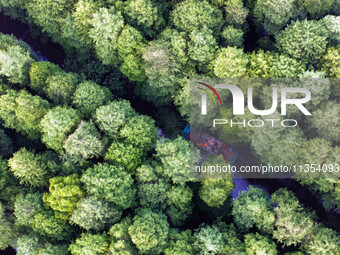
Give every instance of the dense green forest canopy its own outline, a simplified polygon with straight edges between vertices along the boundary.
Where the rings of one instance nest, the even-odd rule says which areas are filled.
[[[305,128],[243,130],[235,128],[217,130],[216,135],[229,144],[249,147],[258,161],[267,164],[284,164],[288,162],[324,164],[340,164],[340,83],[340,2],[336,0],[172,0],[168,1],[152,0],[0,0],[0,13],[30,25],[30,33],[43,41],[60,44],[67,55],[61,65],[41,60],[27,44],[11,35],[0,34],[0,251],[12,246],[19,255],[45,255],[164,254],[168,255],[221,254],[275,255],[280,254],[340,254],[339,222],[330,224],[304,205],[291,190],[282,188],[271,194],[259,187],[252,186],[230,198],[236,183],[232,177],[195,179],[189,171],[194,150],[198,161],[198,149],[193,150],[190,143],[180,135],[190,116],[190,77],[230,78],[298,78],[316,95],[311,108],[313,117],[306,120],[293,111],[293,116],[300,120]],[[306,178],[298,175],[296,180],[311,191],[330,214],[340,214],[340,178]],[[269,93],[265,82],[257,82],[256,90],[260,97]],[[221,156],[211,155],[202,164],[225,163]],[[219,118],[232,118],[232,111],[221,107]],[[148,107],[155,109],[151,115],[141,114]],[[317,84],[303,78],[321,79]]]

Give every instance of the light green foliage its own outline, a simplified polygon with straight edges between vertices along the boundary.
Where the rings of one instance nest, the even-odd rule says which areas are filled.
[[[41,94],[42,94],[44,93],[42,92],[47,90],[47,86],[46,81],[50,75],[51,76],[52,76],[59,72],[63,71],[56,65],[52,63],[47,61],[42,61],[44,62],[33,62],[31,66],[29,72],[30,81],[29,85],[32,89]]]
[[[20,46],[12,46],[5,50],[0,49],[0,75],[8,78],[11,83],[26,84],[28,81],[28,73],[31,65],[34,60],[30,57],[30,52]]]
[[[246,67],[248,62],[247,56],[244,54],[242,49],[238,49],[234,47],[229,47],[225,48],[221,48],[216,57],[212,62],[212,66],[213,72],[218,78],[233,78],[240,77],[244,75],[246,71]]]
[[[68,176],[64,177],[60,176],[52,178],[48,181],[50,181],[49,193],[44,193],[43,197],[43,201],[53,209],[55,213],[56,218],[64,219],[68,219],[71,215],[73,210],[75,209],[78,202],[84,195],[84,193],[81,187],[81,184],[77,174],[75,174]]]
[[[63,73],[58,73],[52,76],[49,76],[46,81],[47,87],[46,91],[45,92],[48,98],[56,104],[70,104],[71,102],[72,96],[74,93],[80,80],[78,75],[75,73],[71,73],[61,72]]]
[[[271,34],[275,34],[279,32],[285,26],[286,26],[290,19],[295,18],[298,13],[298,9],[296,5],[296,0],[260,0],[255,2],[254,11],[254,15],[257,22],[262,23],[267,32]]]
[[[70,219],[71,222],[76,224],[87,230],[94,229],[92,230],[98,231],[102,230],[106,226],[113,223],[117,222],[120,218],[122,213],[114,206],[108,203],[107,201],[99,199],[93,196],[83,198],[79,201],[77,205],[77,209],[74,210]]]
[[[273,237],[283,244],[283,246],[297,245],[306,240],[306,238],[310,237],[312,233],[314,227],[314,223],[313,219],[315,218],[314,214],[307,211],[300,205],[298,200],[291,191],[284,189],[280,189],[273,193],[271,202],[277,205],[274,209],[276,218],[275,225],[276,228],[273,233]]]
[[[128,143],[123,143],[118,141],[114,141],[108,149],[108,150],[105,155],[105,160],[111,164],[125,168],[125,170],[131,173],[135,173],[136,168],[142,163],[142,158],[144,154],[143,150]]]
[[[75,242],[72,243],[69,247],[69,249],[73,255],[82,255],[86,254],[91,255],[105,255],[108,248],[109,244],[108,236],[105,233],[101,234],[81,233],[81,237],[77,238]]]
[[[198,229],[194,235],[195,240],[194,244],[193,244],[196,249],[197,254],[221,254],[222,250],[223,250],[224,246],[223,236],[218,227],[214,225],[210,226],[205,226],[203,225]]]
[[[42,204],[42,194],[40,193],[29,193],[25,195],[21,194],[17,195],[14,205],[14,214],[16,218],[15,224],[19,225],[26,226],[31,226],[33,222],[34,218],[35,215],[39,213],[43,209]]]
[[[7,219],[4,205],[0,202],[0,236],[1,234],[0,243],[0,250],[4,250],[10,245],[13,243],[16,237],[16,233],[17,234],[14,227],[12,223]]]
[[[196,29],[202,29],[205,27],[212,30],[212,31],[217,32],[220,30],[222,15],[221,11],[214,5],[210,5],[207,1],[203,0],[187,0],[177,4],[171,14],[170,18],[176,29],[186,32],[190,32]]]
[[[112,242],[109,248],[109,254],[116,255],[133,255],[137,254],[137,250],[133,243],[132,244],[131,238],[129,234],[128,229],[131,224],[132,220],[130,217],[126,217],[123,219],[118,223],[113,225],[110,229],[109,233],[108,233],[112,238]]]
[[[166,104],[172,101],[171,96],[175,93],[177,86],[176,82],[177,80],[176,74],[177,74],[179,70],[179,66],[175,58],[172,54],[169,49],[164,42],[160,41],[152,41],[145,49],[143,54],[143,58],[145,67],[145,72],[148,79],[145,84],[143,84],[141,88],[142,96],[147,100],[152,102],[158,106]]]
[[[6,134],[4,130],[0,128],[0,157],[3,156],[5,157],[11,155],[13,152],[13,142],[11,138]]]
[[[94,15],[91,24],[94,27],[90,30],[89,35],[93,41],[97,56],[104,64],[109,65],[117,65],[117,43],[118,37],[124,25],[124,20],[120,12],[113,7],[109,8],[111,9],[101,8]]]
[[[195,61],[200,65],[206,64],[211,61],[214,57],[215,53],[217,49],[217,43],[215,39],[211,30],[204,28],[200,30],[196,29],[192,31],[189,35],[190,39],[188,47],[188,53],[190,58]]]
[[[234,26],[238,28],[241,28],[244,23],[246,22],[246,18],[248,14],[248,10],[243,6],[243,4],[242,0],[227,0],[224,5],[225,7],[225,20],[228,25],[230,25]]]
[[[14,176],[18,178],[21,184],[30,185],[34,187],[41,187],[47,185],[47,178],[48,174],[46,165],[43,161],[42,155],[37,155],[32,151],[30,151],[25,148],[21,148],[20,150],[13,154],[13,156],[8,162],[11,171],[13,172]]]
[[[73,132],[72,131],[80,121],[80,118],[77,111],[71,108],[57,106],[48,112],[42,120],[41,123],[42,133],[42,140],[48,147],[60,152],[62,151],[62,147],[69,133]]]
[[[153,212],[149,209],[141,209],[133,219],[133,224],[129,227],[128,231],[131,237],[132,241],[136,246],[141,254],[147,254],[160,253],[164,248],[167,243],[168,239],[169,231],[169,223],[168,223],[165,215],[161,213],[157,213]]]
[[[291,58],[285,55],[281,55],[275,54],[271,62],[272,63],[271,72],[271,77],[278,78],[296,78],[300,76],[305,70],[305,64],[302,62],[293,58]]]
[[[164,251],[164,255],[175,255],[173,254],[182,255],[189,255],[194,254],[194,249],[192,244],[194,240],[192,234],[190,230],[182,231],[180,231],[176,229],[170,229],[170,240],[168,243],[167,247]]]
[[[275,244],[269,237],[261,235],[257,233],[255,234],[252,233],[245,235],[245,237],[246,253],[250,255],[256,255],[261,254],[274,255],[278,254],[278,252]]]
[[[168,207],[167,208],[166,213],[168,216],[171,223],[175,226],[180,226],[188,217],[192,212],[192,204],[193,192],[191,188],[190,190],[190,187],[183,185],[172,185],[170,189],[166,192],[166,203]]]
[[[320,66],[322,71],[326,72],[328,76],[333,77],[339,78],[340,76],[340,46],[336,47],[338,48],[331,47],[327,49],[327,51],[322,57],[320,61],[319,66]]]
[[[252,78],[271,78],[272,76],[272,63],[274,56],[269,51],[265,52],[262,50],[257,51],[259,52],[252,52],[252,53],[249,57],[249,62],[247,70],[247,75]]]
[[[340,252],[340,238],[334,230],[324,227],[320,226],[316,229],[316,233],[313,236],[312,240],[306,243],[303,250],[308,254],[312,255],[323,254],[339,254]]]
[[[188,79],[186,78],[184,78],[179,81],[181,87],[174,96],[174,102],[177,107],[178,107],[178,111],[180,112],[181,116],[185,118],[188,122],[190,118],[190,83]]]
[[[161,28],[165,22],[163,18],[157,5],[153,1],[149,0],[129,0],[125,2],[124,13],[127,17],[129,24],[136,27],[146,35],[150,36],[154,36]]]
[[[336,0],[325,0],[321,1],[317,0],[297,0],[297,4],[303,9],[310,13],[313,18],[318,18],[327,13],[330,12],[335,1]]]
[[[143,82],[146,78],[144,68],[142,61],[142,52],[145,45],[146,41],[139,31],[130,25],[126,25],[119,36],[117,44],[118,48],[118,55],[121,61],[123,61],[122,66],[121,64],[120,70],[128,77],[130,81],[136,81]]]
[[[190,162],[191,164],[191,150],[190,145],[188,141],[181,137],[176,137],[178,138],[172,140],[161,138],[161,140],[157,142],[156,148],[156,152],[157,152],[156,156],[162,163],[164,167],[164,175],[172,180],[174,183],[183,184],[186,182],[193,180],[191,173]]]
[[[48,243],[45,243],[44,247],[43,247],[38,251],[37,255],[65,255],[69,254],[68,250],[68,246],[65,244],[58,244],[56,245]]]
[[[0,116],[5,124],[2,124],[6,127],[15,129],[25,135],[29,138],[35,140],[40,137],[40,132],[39,123],[48,110],[49,106],[49,103],[38,96],[34,96],[30,95],[27,91],[23,90],[18,92],[13,90],[7,90],[8,93],[0,96]]]
[[[136,115],[135,110],[131,106],[129,101],[125,100],[120,100],[118,101],[114,101],[110,104],[97,108],[96,112],[94,116],[96,122],[99,128],[107,135],[114,138],[117,134],[120,128],[124,126],[130,119],[132,117]]]
[[[245,245],[240,239],[238,235],[238,233],[235,226],[232,224],[225,229],[223,229],[223,237],[225,241],[225,245],[223,250],[224,254],[237,254],[244,255],[245,253]]]
[[[102,142],[101,137],[94,124],[90,122],[81,121],[74,133],[69,136],[65,142],[63,146],[66,152],[72,157],[84,159],[98,158],[102,154],[104,147]]]
[[[68,1],[70,0],[59,0],[55,1],[45,0],[30,0],[27,7],[28,16],[33,19],[34,23],[41,27],[42,31],[47,33],[51,36],[55,38],[61,35],[62,27],[64,24],[65,19],[69,13],[70,13],[75,2],[74,0]]]
[[[231,178],[206,178],[202,180],[202,185],[200,189],[199,194],[200,198],[207,203],[208,206],[213,207],[219,207],[224,204],[224,203],[230,194],[232,189],[234,188],[233,182]]]
[[[127,173],[123,168],[106,164],[108,163],[100,164],[100,163],[91,168],[88,168],[82,176],[81,180],[84,184],[89,194],[104,198],[108,201],[115,203],[119,208],[126,209],[130,207],[134,204],[135,194],[136,192],[131,174]]]
[[[16,243],[16,251],[18,255],[26,255],[28,254],[37,255],[37,251],[41,248],[42,244],[42,238],[35,233],[34,232],[29,234],[24,234],[18,237]]]
[[[234,27],[230,25],[223,30],[221,35],[223,39],[225,46],[229,46],[234,47],[243,48],[244,39],[243,36],[244,34],[242,30]]]
[[[35,215],[32,224],[33,229],[35,232],[47,237],[57,240],[67,240],[70,238],[71,230],[72,230],[70,225],[66,223],[66,221],[59,219],[55,218],[53,211],[42,211]]]
[[[83,43],[89,47],[93,47],[91,37],[89,37],[89,32],[93,27],[91,23],[94,15],[99,9],[101,5],[97,2],[89,0],[81,0],[76,3],[74,7],[74,11],[72,15],[74,19],[74,24],[76,28],[76,32],[78,36],[79,36],[82,43]]]
[[[329,39],[328,39],[330,43],[331,44],[335,46],[339,45],[340,43],[340,18],[339,16],[331,15],[326,15],[321,21],[322,23],[328,31]]]
[[[85,117],[89,118],[95,110],[99,107],[108,103],[113,97],[109,89],[101,86],[91,81],[87,81],[80,84],[74,93],[72,103]]]
[[[281,32],[276,36],[277,46],[281,52],[301,61],[312,64],[316,63],[322,56],[326,50],[328,33],[321,23],[313,20],[305,20],[301,21],[297,21],[293,22],[289,25]]]
[[[120,130],[119,135],[120,138],[124,139],[124,142],[133,146],[141,149],[145,153],[152,149],[156,142],[158,133],[154,123],[154,120],[148,116],[144,115],[139,115],[141,116],[136,116],[131,118],[124,127]]]
[[[234,221],[241,231],[248,232],[251,228],[255,226],[259,223],[261,218],[259,216],[263,211],[270,210],[270,202],[268,194],[260,189],[252,186],[246,191],[241,192],[235,200],[234,199],[233,205],[232,214],[234,218]]]

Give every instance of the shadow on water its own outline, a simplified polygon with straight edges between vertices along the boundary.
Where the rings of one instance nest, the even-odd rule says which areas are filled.
[[[48,43],[44,43],[38,38],[33,38],[30,33],[28,24],[24,24],[17,20],[13,20],[4,14],[0,13],[0,32],[7,34],[13,34],[17,38],[29,44],[30,46],[37,54],[41,59],[48,60],[57,64],[60,65],[62,64],[65,58],[65,54],[63,48],[59,45],[50,41]]]

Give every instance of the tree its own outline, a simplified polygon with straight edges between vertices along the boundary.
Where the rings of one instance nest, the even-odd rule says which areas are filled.
[[[245,237],[246,253],[250,255],[263,254],[274,255],[278,254],[277,248],[275,244],[269,237],[258,234],[248,233],[250,234],[245,235]]]
[[[1,201],[0,203],[0,232],[1,236],[0,243],[0,250],[5,250],[8,246],[12,244],[17,237],[17,234],[13,225],[6,217],[5,208]]]
[[[6,157],[7,156],[11,155],[13,152],[13,142],[11,138],[6,134],[4,130],[0,128],[0,156]]]
[[[224,228],[222,232],[223,232],[223,236],[225,243],[225,245],[223,251],[224,254],[245,254],[245,245],[240,239],[239,233],[238,233],[236,228],[234,224],[230,224],[232,225],[227,226],[227,228]]]
[[[97,108],[101,106],[106,104],[113,99],[113,96],[108,88],[103,87],[95,83],[90,81],[85,81],[87,82],[80,83],[74,93],[72,103],[79,111],[81,113],[87,118],[89,118]]]
[[[132,218],[128,217],[123,218],[120,222],[113,225],[110,229],[109,233],[108,233],[111,237],[112,238],[112,242],[109,248],[109,254],[116,255],[133,255],[137,254],[137,250],[132,241],[128,231],[129,227],[132,223]]]
[[[171,96],[175,93],[177,86],[177,75],[179,67],[177,61],[164,42],[160,41],[152,41],[145,49],[143,53],[143,57],[146,76],[148,78],[146,82],[138,87],[143,97],[148,101],[153,102],[157,106],[164,105],[172,101]]]
[[[243,2],[240,0],[227,0],[224,5],[225,7],[225,11],[226,15],[225,20],[227,24],[227,25],[231,25],[237,28],[241,28],[246,21],[246,18],[248,14],[248,10],[243,6]]]
[[[192,234],[190,230],[180,231],[177,229],[170,229],[170,240],[164,252],[165,255],[171,255],[175,254],[182,255],[189,255],[194,254],[193,242],[194,240]]]
[[[106,163],[102,164],[100,163],[91,168],[88,168],[82,176],[81,180],[84,184],[89,194],[96,196],[100,198],[105,198],[108,202],[112,202],[122,209],[126,209],[130,207],[134,204],[135,195],[136,191],[131,174],[128,173],[121,167],[110,165]]]
[[[307,255],[308,254],[314,255],[319,254],[338,254],[340,251],[340,239],[335,230],[321,226],[319,226],[315,231],[316,233],[310,238],[309,242],[305,242],[303,246],[303,251],[305,251]]]
[[[32,224],[34,220],[34,216],[43,210],[42,201],[42,194],[37,192],[35,193],[29,193],[25,195],[21,193],[16,196],[16,199],[14,203],[14,214],[16,218],[16,219],[15,223],[20,226],[32,226]]]
[[[49,76],[46,81],[47,87],[46,92],[46,96],[56,104],[71,104],[72,100],[72,96],[74,93],[80,81],[79,75],[75,74],[77,73],[73,73],[61,72],[63,73],[58,73],[52,76]]]
[[[128,231],[132,241],[136,246],[142,254],[146,254],[159,253],[163,250],[166,245],[168,239],[169,231],[169,223],[168,223],[165,215],[161,213],[157,213],[153,212],[149,209],[143,209],[139,210],[137,214],[133,219],[133,224],[129,227]]]
[[[9,159],[8,164],[15,177],[19,179],[21,184],[30,185],[34,187],[41,187],[46,185],[48,176],[47,167],[42,158],[41,155],[37,155],[32,151],[30,151],[25,148],[21,148],[20,150],[13,154],[13,158]]]
[[[115,137],[120,129],[128,122],[130,118],[136,116],[136,112],[131,106],[129,101],[125,100],[117,100],[108,105],[100,106],[102,107],[97,108],[96,112],[94,116],[96,122],[99,128],[107,135],[111,137]]]
[[[43,247],[39,250],[37,255],[62,255],[69,254],[68,250],[68,246],[65,244],[59,244],[55,245],[50,243],[45,243],[44,247]]]
[[[207,1],[203,0],[198,1],[192,0],[186,0],[175,5],[173,10],[170,15],[170,20],[174,25],[176,29],[189,33],[195,29],[202,29],[205,27],[215,32],[219,32],[221,25],[222,18],[222,14],[220,10],[216,6],[210,5]]]
[[[76,241],[71,244],[70,243],[69,249],[73,255],[81,255],[85,254],[94,255],[102,255],[106,254],[109,244],[108,236],[105,233],[101,234],[82,233],[80,237],[75,240]]]
[[[314,20],[305,20],[301,21],[294,21],[289,25],[281,32],[276,36],[277,46],[280,51],[284,54],[296,59],[307,63],[312,64],[316,63],[326,51],[328,33],[321,23]]]
[[[288,246],[292,245],[296,246],[308,238],[312,234],[314,226],[314,221],[315,215],[307,211],[300,205],[298,200],[292,192],[285,189],[280,189],[272,194],[272,199],[271,201],[277,205],[274,209],[276,219],[275,224],[276,228],[273,233],[273,237],[283,244],[283,246]]]
[[[247,232],[259,223],[259,215],[265,210],[270,210],[270,202],[268,194],[259,188],[252,186],[246,191],[242,191],[238,196],[233,202],[232,214],[234,218],[234,221],[239,228],[243,232]]]
[[[29,72],[30,81],[29,86],[35,91],[40,94],[43,94],[44,91],[47,91],[47,84],[46,82],[49,77],[63,71],[58,66],[52,63],[47,61],[42,61],[44,62],[33,62],[31,66]]]
[[[313,18],[318,18],[322,16],[330,11],[331,11],[333,5],[335,1],[336,0],[327,0],[323,1],[313,0],[298,0],[297,3],[301,8],[306,10],[309,14],[310,13]]]
[[[75,158],[75,161],[85,159],[98,158],[102,153],[104,149],[103,141],[101,141],[101,137],[94,124],[90,122],[81,121],[74,133],[69,136],[65,142],[63,146],[65,150],[70,156]]]
[[[234,47],[243,48],[244,39],[243,36],[244,34],[242,30],[234,27],[230,25],[223,29],[221,36],[222,36],[224,45],[227,46]]]
[[[295,59],[281,54],[275,54],[272,60],[271,74],[272,76],[270,77],[279,78],[296,78],[298,77],[305,71],[306,67],[304,63],[304,62]]]
[[[104,200],[99,199],[93,196],[88,196],[90,197],[83,198],[78,202],[77,207],[73,212],[70,218],[71,222],[76,224],[87,230],[92,229],[96,231],[100,231],[109,224],[115,223],[121,218],[122,212],[114,206]]]
[[[42,238],[34,232],[29,234],[24,234],[18,237],[16,243],[16,254],[20,255],[24,255],[28,254],[37,255],[37,251],[42,247]]]
[[[337,48],[332,47],[328,48],[326,52],[321,58],[319,65],[320,66],[322,71],[326,72],[327,75],[331,77],[335,77],[339,78],[340,76],[340,67],[338,63],[339,63],[340,57],[340,46],[335,47]]]
[[[156,126],[155,128],[154,120],[148,116],[144,115],[139,115],[141,116],[136,116],[132,117],[120,131],[118,136],[123,139],[124,143],[130,144],[136,147],[141,149],[145,153],[151,150],[156,142],[158,133]]]
[[[42,140],[48,147],[57,151],[58,152],[62,152],[62,147],[69,133],[71,133],[80,121],[80,117],[77,111],[71,108],[57,106],[49,111],[44,117],[41,122],[42,136]]]
[[[340,22],[340,18],[339,16],[331,15],[326,15],[321,21],[322,23],[328,31],[329,41],[330,44],[334,46],[336,46],[340,44],[340,32],[337,28],[338,25],[336,25]]]
[[[156,157],[162,162],[164,169],[163,175],[169,178],[176,184],[184,184],[189,181],[193,181],[193,177],[191,167],[191,163],[195,164],[191,160],[195,161],[197,154],[195,147],[191,149],[188,141],[180,136],[172,140],[161,138],[161,140],[157,142],[156,147]],[[191,158],[191,153],[193,153],[193,158]]]
[[[81,185],[79,178],[77,174],[73,174],[65,177],[61,176],[55,177],[50,179],[49,193],[44,193],[43,198],[44,203],[50,206],[54,210],[56,218],[61,219],[67,219],[70,217],[78,202],[84,195],[84,191],[82,190]]]
[[[208,29],[204,29],[200,30],[195,29],[189,35],[190,39],[188,47],[188,54],[190,58],[198,63],[198,65],[202,65],[206,64],[211,61],[214,57],[217,49],[217,43],[214,37],[213,36],[212,31]]]
[[[106,65],[118,65],[117,46],[117,41],[120,33],[124,26],[124,21],[123,17],[120,12],[113,7],[109,8],[111,9],[101,8],[94,14],[91,24],[94,27],[90,30],[89,35],[93,41],[96,53],[99,59]]]
[[[28,81],[28,74],[30,67],[34,60],[31,56],[30,52],[23,48],[19,46],[14,46],[14,45],[5,50],[0,49],[0,75],[7,77],[10,82],[13,83],[23,84],[25,85]]]
[[[214,74],[219,78],[235,78],[240,77],[245,74],[248,61],[248,60],[242,49],[238,49],[234,47],[229,47],[225,48],[220,48],[220,49],[216,57],[211,63],[213,71]]]
[[[283,1],[281,0],[270,0],[272,1],[265,0],[255,1],[254,11],[254,15],[258,23],[263,23],[263,26],[269,34],[275,34],[279,32],[290,20],[297,17],[298,13],[298,9],[294,0]]]
[[[35,232],[40,234],[43,236],[51,238],[55,240],[67,240],[71,237],[72,230],[71,226],[64,220],[59,219],[55,218],[53,211],[42,211],[40,212],[34,216],[34,218],[32,222],[32,227]]]
[[[268,78],[272,77],[272,64],[274,57],[272,53],[268,51],[264,52],[263,50],[260,50],[256,52],[254,50],[249,57],[249,62],[247,70],[247,75],[252,78]]]
[[[127,18],[128,24],[135,26],[147,36],[153,36],[164,26],[165,22],[158,7],[153,1],[149,0],[128,0],[125,4],[124,9],[124,13]]]
[[[223,235],[220,231],[217,226],[213,225],[212,226],[208,226],[202,225],[196,232],[194,235],[195,240],[194,244],[193,244],[196,250],[197,254],[220,254],[222,251],[224,247]]]

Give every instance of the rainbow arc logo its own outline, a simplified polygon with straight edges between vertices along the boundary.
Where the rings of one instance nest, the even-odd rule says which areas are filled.
[[[196,82],[206,87],[212,91],[217,97],[222,107],[222,105],[223,105],[220,97],[216,90],[211,86],[208,84],[201,82]],[[202,88],[199,87],[200,90],[202,90],[208,94],[213,100],[215,104],[216,106],[217,104],[217,103],[213,95],[209,90]]]

